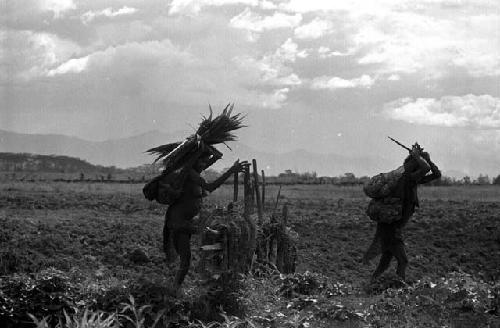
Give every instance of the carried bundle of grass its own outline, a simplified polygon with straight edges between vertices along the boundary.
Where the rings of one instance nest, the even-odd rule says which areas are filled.
[[[211,165],[222,157],[222,153],[217,150],[214,145],[222,143],[228,147],[227,142],[236,140],[236,136],[232,132],[243,127],[242,121],[244,117],[240,113],[232,114],[234,106],[229,104],[223,109],[222,113],[214,117],[212,109],[209,105],[210,113],[208,117],[203,117],[196,132],[181,142],[176,142],[158,146],[147,150],[147,152],[157,156],[154,162],[162,161],[164,168],[161,175],[148,182],[143,189],[144,196],[149,200],[155,200],[162,204],[170,205],[179,196],[174,191],[180,189],[184,182],[189,170],[199,157],[203,154],[211,154],[207,167]]]
[[[181,142],[177,142],[163,145],[147,150],[148,153],[158,155],[155,162],[162,160],[165,167],[164,170],[168,172],[175,170],[182,166],[201,150],[210,150],[221,156],[221,154],[212,146],[221,143],[227,146],[227,142],[236,140],[236,136],[232,132],[243,127],[242,123],[243,117],[240,113],[232,115],[234,105],[228,104],[218,116],[213,117],[213,111],[209,105],[210,115],[203,118],[195,134],[191,135],[185,140]]]

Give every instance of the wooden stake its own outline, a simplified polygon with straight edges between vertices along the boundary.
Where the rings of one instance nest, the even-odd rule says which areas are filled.
[[[274,215],[277,209],[278,203],[280,198],[281,188],[282,187],[280,183],[275,203],[272,214]]]
[[[258,218],[258,223],[261,227],[263,220],[263,212],[261,200],[260,195],[259,181],[259,177],[257,169],[257,164],[255,159],[252,159],[253,169],[254,186],[255,192],[255,196],[257,204]]]
[[[233,193],[233,202],[237,202],[238,200],[238,191],[239,185],[238,187],[239,181],[238,182],[239,174],[238,172],[235,172],[233,178],[233,184],[234,188]]]
[[[264,209],[265,207],[265,192],[266,186],[265,175],[264,170],[261,170],[262,180],[262,205]]]
[[[277,241],[276,264],[278,269],[281,273],[285,273],[288,253],[287,251],[288,245],[288,239],[286,235],[286,226],[288,213],[288,209],[286,205],[284,205],[282,213],[282,218],[277,229]]]
[[[282,213],[282,218],[283,226],[286,227],[288,219],[288,209],[287,205],[284,205]]]
[[[250,215],[251,213],[252,199],[253,191],[250,184],[250,171],[249,166],[245,167],[244,176],[244,212],[246,216]]]

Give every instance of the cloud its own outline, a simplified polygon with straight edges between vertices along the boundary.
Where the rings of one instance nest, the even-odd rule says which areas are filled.
[[[295,61],[297,57],[302,58],[304,58],[308,56],[306,50],[299,50],[298,47],[297,43],[296,43],[290,38],[288,38],[277,50],[275,54],[274,55],[275,58],[282,58],[283,61],[295,62]]]
[[[369,67],[378,74],[419,74],[426,78],[437,79],[453,73],[457,68],[469,73],[472,77],[495,76],[500,75],[500,44],[497,31],[500,24],[500,2],[484,1],[413,0],[409,1],[385,0],[370,2],[361,0],[331,1],[311,0],[307,1],[291,0],[280,3],[279,8],[290,13],[313,14],[320,15],[326,21],[331,23],[339,31],[347,46],[361,55],[358,59],[358,64]],[[297,28],[296,37],[322,37],[322,29],[307,29],[302,26]],[[317,16],[316,21],[321,21]]]
[[[89,56],[86,56],[86,57],[71,59],[69,61],[65,62],[57,67],[57,68],[49,70],[47,73],[48,76],[52,76],[60,74],[73,73],[79,73],[83,71],[87,68],[89,59]]]
[[[1,66],[9,64],[11,75],[7,79],[22,80],[30,80],[45,75],[47,71],[52,69],[81,52],[81,47],[77,44],[69,40],[63,39],[51,33],[39,33],[31,31],[22,31],[9,30],[5,31],[0,31],[0,42],[7,46],[0,53],[0,60]]]
[[[295,62],[299,58],[303,58],[307,57],[307,52],[303,50],[299,50],[297,44],[290,39],[287,39],[281,46],[272,53],[264,55],[263,57],[259,59],[249,56],[240,56],[233,59],[237,64],[240,70],[247,72],[247,75],[257,75],[254,79],[254,83],[278,86],[288,86],[301,85],[302,82],[298,75],[294,73],[292,68],[288,64]]]
[[[52,13],[52,19],[59,19],[65,17],[66,12],[77,9],[76,3],[72,0],[25,0],[21,1],[17,0],[1,0],[0,5],[1,11],[0,16],[6,16],[5,20],[23,21],[27,17],[33,18],[41,16],[45,19],[49,18],[48,13]]]
[[[179,14],[198,14],[204,7],[213,6],[238,5],[257,6],[259,2],[256,0],[173,0],[170,6],[169,13],[170,15]]]
[[[289,67],[285,66],[283,62],[279,62],[274,61],[272,56],[267,56],[260,60],[247,56],[243,57],[236,57],[234,60],[239,67],[239,71],[246,72],[245,76],[255,76],[254,78],[250,78],[250,80],[257,85],[262,85],[281,86],[285,85],[289,86],[302,84],[301,80]]]
[[[111,7],[98,11],[88,11],[83,14],[82,13],[81,19],[84,24],[87,24],[94,20],[95,18],[104,16],[105,17],[111,17],[109,18],[125,15],[129,15],[134,13],[138,10],[135,8],[133,8],[125,6],[115,11],[113,11]]]
[[[252,12],[248,7],[245,10],[236,16],[231,19],[229,25],[234,28],[242,29],[247,30],[253,32],[262,32],[266,30],[270,30],[282,28],[292,28],[296,26],[300,23],[302,19],[302,15],[298,14],[292,15],[276,12],[271,16],[265,16],[263,17],[257,14]]]
[[[500,51],[498,44],[492,43],[479,31],[473,35],[466,36],[465,21],[459,24],[455,21],[451,21],[412,13],[392,13],[386,17],[363,21],[360,21],[359,29],[352,39],[358,49],[367,49],[366,53],[357,62],[363,65],[378,65],[378,72],[388,74],[403,73],[407,74],[420,73],[432,78],[439,78],[448,73],[453,66],[462,67],[473,75],[494,75],[500,73],[500,57],[494,54]],[[394,27],[388,30],[388,26]]]
[[[174,63],[191,63],[195,61],[194,57],[189,53],[180,49],[167,39],[159,41],[132,42],[114,47],[109,47],[103,50],[95,52],[80,58],[73,58],[46,72],[47,77],[71,73],[80,73],[86,70],[100,71],[104,67],[114,67],[123,74],[123,73],[132,75],[151,64],[159,66],[165,65],[168,66]],[[122,69],[118,70],[118,67],[129,66],[127,69]]]
[[[335,1],[313,0],[303,1],[305,0],[291,0],[280,3],[280,8],[287,11],[304,13],[319,12],[323,13],[325,12],[338,11],[350,14],[355,14],[357,15],[365,13],[373,13],[378,12],[391,5],[392,4],[397,4],[398,0],[381,0],[374,2],[369,2],[361,0],[339,0]]]
[[[53,15],[57,18],[60,17],[63,13],[69,10],[76,9],[76,6],[73,0],[42,0],[40,1],[39,2],[40,8],[44,11],[51,11],[55,14]]]
[[[288,94],[290,90],[289,88],[282,88],[274,91],[274,93],[261,95],[260,100],[261,98],[261,103],[260,105],[265,108],[272,109],[277,109],[282,108],[285,103],[287,99]]]
[[[288,86],[301,84],[300,78],[292,72],[276,70],[257,62],[258,68],[238,65],[231,68],[224,66],[231,72],[224,75],[224,79],[213,79],[214,74],[219,74],[218,66],[221,64],[205,58],[199,58],[166,39],[161,41],[132,42],[95,52],[80,58],[73,58],[45,73],[53,79],[62,79],[66,75],[68,81],[76,81],[69,74],[86,74],[82,79],[95,81],[101,94],[111,98],[125,95],[139,99],[146,99],[154,104],[160,102],[175,103],[179,102],[183,106],[198,106],[200,101],[207,102],[227,101],[227,99],[233,99],[239,104],[255,108],[278,109],[285,105],[290,90]]]
[[[323,36],[331,31],[334,25],[329,21],[316,17],[315,19],[308,23],[300,26],[295,29],[294,33],[296,38],[303,39],[317,39]]]
[[[404,121],[409,123],[427,125],[450,127],[468,127],[484,129],[500,129],[500,99],[487,95],[476,96],[476,95],[469,94],[464,96],[445,96],[440,99],[428,98],[404,98],[385,104],[382,112],[384,116],[394,120]]]
[[[360,28],[354,38],[355,43],[361,48],[369,49],[367,53],[359,59],[359,64],[378,64],[380,73],[422,73],[432,78],[439,78],[447,74],[455,67],[463,69],[473,76],[494,76],[500,74],[500,43],[491,28],[500,25],[500,15],[478,16],[463,16],[459,14],[451,19],[413,13],[392,12],[386,17],[381,17],[371,21],[360,22]],[[392,29],[387,28],[394,25]]]
[[[322,46],[320,46],[317,50],[317,52],[320,58],[324,58],[322,59],[333,57],[339,57],[348,56],[352,54],[353,52],[352,48],[345,52],[333,51],[328,47]]]
[[[337,89],[360,88],[370,88],[375,83],[375,79],[365,74],[358,78],[351,79],[347,80],[342,78],[336,77],[329,77],[325,76],[314,78],[311,83],[311,89],[328,89],[333,90]]]
[[[259,4],[259,7],[265,10],[271,10],[279,8],[277,7],[279,6],[271,1],[265,0],[261,0]]]

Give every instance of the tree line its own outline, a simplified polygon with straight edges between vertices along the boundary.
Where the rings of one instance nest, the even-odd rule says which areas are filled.
[[[289,170],[277,176],[272,176],[266,177],[266,183],[271,184],[330,184],[343,186],[352,185],[362,185],[368,182],[371,177],[367,176],[362,176],[358,177],[353,173],[347,173],[337,176],[318,176],[316,172],[292,173]],[[444,176],[427,184],[433,186],[446,186],[469,185],[500,185],[500,173],[498,176],[491,178],[485,174],[481,174],[475,178],[468,176],[459,179],[452,177]],[[218,172],[212,172],[209,176],[216,176]],[[231,178],[226,183],[231,183]]]
[[[122,169],[113,166],[109,167],[91,164],[81,159],[67,156],[53,155],[39,155],[23,153],[0,153],[0,172],[3,172],[4,177],[11,180],[47,180],[70,181],[94,181],[107,182],[114,181],[143,182],[157,175],[161,170],[161,164],[145,164],[134,168]],[[370,180],[370,176],[362,176],[358,177],[353,173],[348,172],[338,176],[320,176],[315,172],[304,172],[300,173],[287,170],[275,176],[266,176],[266,183],[271,184],[321,184],[346,185],[361,185]],[[459,179],[446,176],[432,182],[428,185],[443,186],[468,185],[500,185],[500,174],[495,177],[490,177],[486,174],[481,174],[477,177],[465,176]],[[217,178],[220,172],[209,168],[204,174],[208,181]],[[232,183],[232,179],[228,179],[226,183]]]

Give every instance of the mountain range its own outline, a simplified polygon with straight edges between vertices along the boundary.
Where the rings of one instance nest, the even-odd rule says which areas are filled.
[[[158,131],[153,131],[129,137],[96,142],[63,135],[51,134],[25,134],[8,131],[0,130],[0,152],[19,152],[46,155],[60,155],[76,157],[97,165],[114,166],[121,168],[133,167],[152,162],[155,158],[144,151],[158,145],[180,140],[186,135],[186,131],[170,133],[165,133]],[[363,157],[352,157],[335,154],[318,154],[301,149],[289,152],[273,153],[259,151],[240,142],[234,142],[229,145],[232,150],[226,149],[223,145],[218,147],[225,155],[213,168],[218,170],[228,167],[237,159],[244,160],[256,159],[260,170],[263,169],[269,175],[276,175],[288,169],[297,172],[315,172],[319,175],[335,176],[350,172],[360,175],[371,175],[390,170],[396,164],[382,157],[369,156]]]

